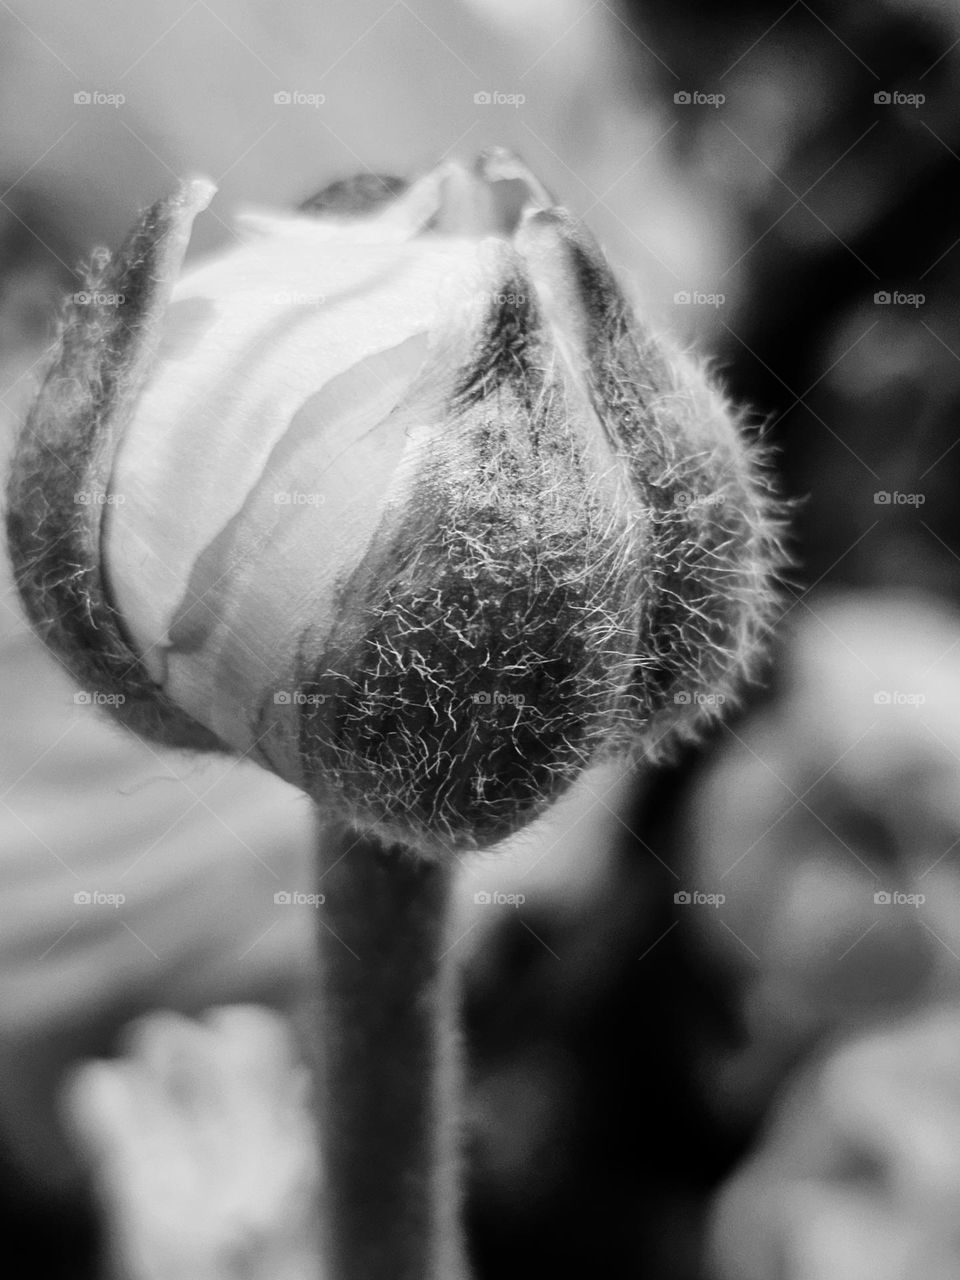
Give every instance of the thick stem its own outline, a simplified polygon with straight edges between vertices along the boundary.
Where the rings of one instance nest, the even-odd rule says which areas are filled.
[[[320,1148],[324,1172],[322,1223],[325,1275],[330,1280],[467,1280],[468,1272],[462,1238],[456,1120],[458,1089],[455,975],[446,958],[448,905],[453,872],[450,860],[433,862],[398,848],[389,849],[347,827],[321,823],[319,835],[319,891],[326,897],[318,912],[320,992],[317,1091]]]

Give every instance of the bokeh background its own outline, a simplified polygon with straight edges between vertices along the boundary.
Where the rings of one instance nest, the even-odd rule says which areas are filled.
[[[604,1275],[671,1280],[937,1280],[960,1274],[960,592],[960,108],[960,13],[944,0],[691,3],[686,0],[395,1],[140,0],[11,0],[0,5],[0,414],[6,454],[54,333],[57,303],[96,244],[116,244],[138,211],[187,173],[208,173],[220,187],[191,252],[228,243],[232,212],[247,204],[295,205],[329,181],[363,170],[411,175],[444,157],[510,144],[596,233],[643,312],[705,353],[773,450],[784,493],[794,500],[791,568],[767,675],[707,741],[660,769],[590,775],[557,813],[500,854],[463,864],[461,957],[467,994],[471,1240],[479,1277]],[[243,765],[156,753],[109,726],[27,632],[5,569],[0,635],[0,1206],[4,1245],[29,1257],[33,1276],[101,1276],[103,1219],[81,1151],[63,1125],[62,1083],[76,1063],[116,1052],[124,1023],[149,1011],[257,1001],[294,1014],[310,982],[310,909],[276,909],[274,891],[309,886],[309,817],[297,795]],[[124,893],[122,908],[77,906],[75,893]],[[521,908],[477,904],[482,891],[523,894]]]

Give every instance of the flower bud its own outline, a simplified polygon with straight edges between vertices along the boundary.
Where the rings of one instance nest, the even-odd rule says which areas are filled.
[[[733,693],[764,633],[778,528],[762,471],[724,399],[693,360],[650,333],[633,312],[596,245],[512,155],[496,150],[471,169],[445,164],[411,185],[367,178],[329,188],[295,215],[246,215],[238,245],[180,275],[192,222],[214,191],[198,180],[149,211],[115,261],[96,260],[83,296],[66,310],[60,349],[22,436],[9,493],[8,529],[21,590],[36,628],[91,687],[125,694],[116,711],[136,729],[171,743],[247,753],[359,827],[423,849],[488,844],[522,825],[591,763],[619,752],[654,754],[670,731],[689,732]]]

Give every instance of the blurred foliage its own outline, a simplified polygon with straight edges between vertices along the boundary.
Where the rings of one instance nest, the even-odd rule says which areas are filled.
[[[788,495],[802,499],[795,520],[796,581],[786,594],[787,629],[808,616],[802,593],[820,581],[843,588],[918,586],[952,603],[960,599],[960,448],[960,113],[958,101],[960,14],[947,4],[698,4],[645,0],[624,10],[637,35],[636,95],[675,124],[666,139],[695,199],[716,212],[723,273],[696,286],[727,298],[699,327],[703,347],[717,355],[726,383],[762,420]],[[809,987],[787,987],[745,1020],[743,981],[703,944],[700,915],[672,909],[672,890],[696,875],[702,853],[688,819],[714,770],[729,801],[700,814],[699,839],[747,848],[781,812],[773,800],[751,801],[766,786],[787,796],[763,762],[770,759],[799,794],[833,763],[832,739],[804,724],[819,719],[852,736],[859,720],[801,671],[805,641],[783,640],[767,686],[728,731],[657,778],[636,805],[609,898],[582,918],[541,922],[553,951],[566,958],[580,936],[616,951],[602,978],[560,981],[556,966],[516,924],[503,940],[504,981],[474,991],[472,1025],[483,1069],[505,1091],[534,1092],[553,1115],[556,1144],[523,1152],[524,1196],[507,1196],[504,1176],[478,1163],[477,1234],[488,1275],[578,1274],[591,1265],[603,1274],[689,1280],[701,1275],[701,1230],[710,1196],[757,1137],[779,1086],[826,1035],[917,999],[931,942],[914,923],[866,948],[856,989],[842,990],[839,964],[821,965],[823,901],[791,923],[800,940],[794,961],[776,955],[787,920],[779,919],[755,980],[772,982],[785,964]],[[817,892],[826,895],[850,848],[890,877],[910,840],[888,820],[930,770],[912,750],[888,737],[890,775],[833,778],[833,804],[822,810],[844,837],[830,847],[814,819],[775,830],[754,856],[753,871],[771,902],[783,902],[818,853]],[[840,630],[831,673],[836,690],[870,681],[839,648],[849,631]],[[674,92],[724,93],[721,108],[673,104]],[[876,93],[924,94],[922,107],[874,100]],[[918,305],[874,300],[881,293],[925,296]],[[875,493],[896,491],[923,501],[876,503]],[[521,1088],[511,1072],[538,1045]],[[879,607],[864,622],[882,637],[885,614]],[[777,719],[772,736],[758,736],[768,707]],[[943,751],[939,764],[955,782],[955,762]],[[960,831],[956,821],[941,832],[945,848]],[[800,684],[786,704],[783,690],[792,677]],[[754,921],[764,921],[768,907],[754,902]],[[732,953],[741,945],[714,926]],[[755,755],[775,741],[781,755]],[[551,1195],[537,1202],[547,1172]]]

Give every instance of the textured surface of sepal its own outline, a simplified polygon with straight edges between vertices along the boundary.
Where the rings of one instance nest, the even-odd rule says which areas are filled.
[[[194,217],[212,199],[213,185],[197,179],[149,207],[115,259],[104,251],[97,252],[83,287],[65,305],[58,348],[18,441],[7,490],[6,529],[16,581],[27,613],[37,633],[84,686],[104,696],[98,700],[135,731],[173,745],[217,748],[215,736],[188,716],[149,677],[112,600],[101,550],[113,456],[148,371],[170,292],[179,273]]]

